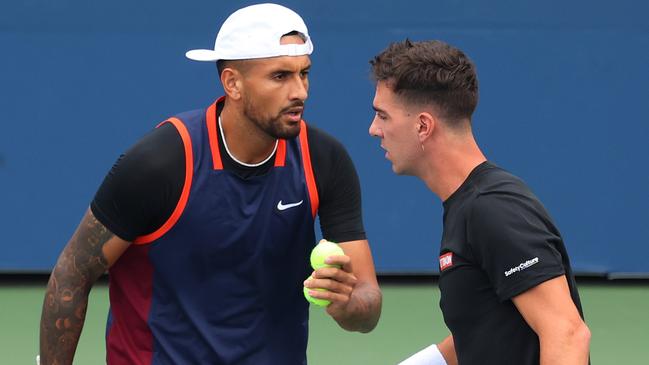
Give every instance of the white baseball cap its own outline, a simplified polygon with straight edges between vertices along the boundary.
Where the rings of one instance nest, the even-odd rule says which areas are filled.
[[[283,56],[292,56],[311,55],[313,47],[306,25],[300,16],[292,10],[278,4],[264,3],[241,8],[229,16],[222,25],[218,33],[213,50],[201,49],[190,50],[186,54],[187,58],[198,61],[207,61],[253,59]],[[281,36],[294,31],[299,32],[305,39],[305,44],[280,44]]]

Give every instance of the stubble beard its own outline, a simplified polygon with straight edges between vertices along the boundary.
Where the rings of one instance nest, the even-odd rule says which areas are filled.
[[[300,132],[300,124],[295,127],[289,127],[282,124],[281,119],[286,109],[298,106],[303,106],[305,102],[294,102],[289,107],[284,109],[274,116],[269,116],[265,115],[251,102],[249,98],[244,98],[244,114],[247,119],[251,121],[262,131],[273,138],[278,139],[291,139],[297,137]]]

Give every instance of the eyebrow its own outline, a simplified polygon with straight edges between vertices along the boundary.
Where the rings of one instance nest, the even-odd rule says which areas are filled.
[[[389,114],[385,111],[386,110],[381,109],[374,105],[372,105],[372,108],[377,112],[383,113],[387,115]]]
[[[294,73],[293,69],[286,67],[279,65],[281,66],[279,66],[270,72],[271,74],[278,73]],[[302,72],[310,70],[312,66],[310,62],[306,67],[301,68],[298,72]]]

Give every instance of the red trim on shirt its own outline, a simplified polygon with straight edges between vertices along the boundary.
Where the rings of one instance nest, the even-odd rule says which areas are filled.
[[[178,131],[183,142],[185,155],[185,179],[183,189],[179,200],[172,214],[162,226],[157,230],[150,234],[138,237],[134,241],[135,244],[144,244],[152,242],[159,238],[171,229],[179,219],[184,210],[188,200],[193,176],[193,155],[192,142],[189,133],[184,124],[179,118],[171,118],[163,123],[168,122],[173,124]]]
[[[206,115],[206,119],[209,143],[212,155],[213,165],[214,170],[223,170],[223,166],[220,154],[218,139],[218,131],[217,104],[221,103],[225,100],[225,96],[222,96],[207,109]]]
[[[286,140],[282,139],[281,138],[278,142],[276,153],[275,162],[274,166],[277,167],[283,167],[285,166],[286,146]]]
[[[307,135],[307,129],[306,124],[302,119],[301,124],[301,130],[299,135],[299,139],[302,153],[302,159],[305,176],[311,204],[312,215],[315,217],[317,213],[319,205],[319,198],[311,161]]]

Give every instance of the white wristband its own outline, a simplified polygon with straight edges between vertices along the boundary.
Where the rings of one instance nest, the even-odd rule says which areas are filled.
[[[402,362],[397,365],[447,365],[445,360],[438,348],[436,344],[434,344],[416,353]]]

